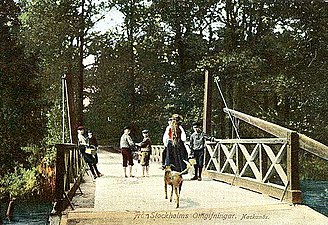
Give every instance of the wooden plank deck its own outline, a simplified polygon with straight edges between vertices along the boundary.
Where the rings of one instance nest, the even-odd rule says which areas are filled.
[[[134,167],[134,178],[123,178],[123,172],[121,164],[121,155],[119,154],[104,152],[100,152],[98,166],[101,172],[106,175],[95,180],[96,186],[94,204],[94,208],[79,208],[74,211],[70,210],[61,218],[61,225],[79,224],[83,225],[92,224],[107,225],[116,224],[208,224],[319,224],[328,224],[328,218],[304,205],[291,205],[269,197],[234,186],[224,183],[205,178],[201,181],[189,181],[190,175],[184,175],[185,182],[183,183],[179,209],[175,209],[175,203],[168,200],[164,199],[163,171],[157,163],[151,164],[150,169],[150,177],[141,177],[141,167],[138,163]]]

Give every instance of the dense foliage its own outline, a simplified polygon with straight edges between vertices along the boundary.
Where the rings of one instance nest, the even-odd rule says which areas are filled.
[[[0,122],[1,127],[0,158],[0,195],[5,193],[4,187],[9,185],[31,191],[40,190],[40,180],[49,178],[44,172],[45,164],[52,169],[54,158],[54,144],[61,141],[61,77],[65,74],[71,76],[74,93],[76,114],[75,125],[82,123],[93,131],[102,145],[117,145],[124,125],[132,125],[135,141],[142,139],[140,130],[149,129],[154,143],[161,143],[161,137],[169,117],[174,113],[181,113],[187,134],[191,133],[191,123],[202,119],[204,74],[205,69],[220,80],[220,86],[229,107],[300,132],[327,145],[326,135],[328,131],[326,112],[328,108],[327,72],[328,42],[328,4],[324,1],[263,1],[259,0],[245,1],[219,0],[214,1],[144,0],[93,1],[89,0],[23,0],[17,1],[5,0],[0,3],[0,94],[1,101]],[[213,103],[212,128],[214,136],[227,137],[231,136],[231,125],[222,111],[224,106],[221,97],[215,88]],[[312,178],[316,174],[322,179],[327,178],[327,163],[303,152],[301,167],[305,178]],[[241,137],[254,136],[254,131],[241,126]],[[115,14],[115,20],[101,26],[103,19]],[[10,190],[10,195],[24,195],[16,190]],[[308,167],[321,173],[307,173]],[[82,105],[83,100],[89,104]]]
[[[2,196],[9,193],[12,197],[21,196],[27,193],[31,193],[35,187],[34,183],[36,174],[34,167],[39,159],[39,156],[43,154],[41,150],[34,146],[40,146],[46,131],[45,126],[45,121],[46,105],[42,97],[42,90],[38,84],[38,63],[37,56],[33,53],[25,52],[25,47],[19,42],[20,32],[20,22],[18,18],[20,14],[20,9],[16,5],[14,1],[2,1],[0,5],[0,87],[1,85],[0,96],[1,100],[0,105],[0,126],[1,132],[0,136],[1,140],[0,145],[0,184],[1,182],[0,195]]]

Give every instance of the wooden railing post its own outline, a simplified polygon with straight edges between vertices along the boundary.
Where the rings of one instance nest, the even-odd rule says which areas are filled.
[[[203,132],[209,135],[211,134],[211,124],[212,106],[212,102],[213,76],[207,71],[205,71],[205,75],[204,94],[204,102],[203,121]]]
[[[260,145],[259,157],[260,163],[261,179],[263,180],[264,177],[268,169],[268,157],[265,153],[265,150],[264,150],[262,145]]]
[[[238,148],[238,143],[236,146],[237,150],[236,148],[236,159],[237,171],[235,176],[239,176],[241,171],[243,168],[245,163],[243,159],[243,155],[240,151],[239,146]]]
[[[72,160],[71,155],[72,157],[71,151],[70,149],[67,153],[66,151],[65,157],[67,161],[65,167],[66,165],[66,172],[65,187],[65,191],[68,191],[70,187],[71,179],[71,174]]]
[[[52,210],[51,215],[56,215],[61,213],[65,209],[68,204],[73,208],[73,206],[70,202],[74,195],[76,190],[79,186],[84,172],[84,168],[78,166],[82,163],[82,159],[79,155],[76,145],[69,143],[64,144],[56,144],[55,146],[57,151],[56,160],[56,171],[55,188],[54,205]],[[77,166],[79,171],[75,171]],[[71,183],[75,183],[72,186]]]
[[[152,145],[151,161],[154,162],[161,163],[162,161],[162,155],[164,150],[164,146],[162,145]]]
[[[300,187],[299,174],[299,148],[300,150],[299,143],[299,137],[298,133],[293,131],[294,132],[288,132],[287,136],[288,140],[287,153],[287,170],[288,184],[287,190],[288,190],[286,194],[287,201],[294,203],[301,203],[302,200],[301,195]]]
[[[55,145],[57,154],[56,155],[56,170],[55,189],[55,211],[59,211],[60,213],[63,209],[62,208],[64,196],[65,186],[64,178],[65,172],[65,152],[64,145],[60,144],[56,144],[58,145]]]

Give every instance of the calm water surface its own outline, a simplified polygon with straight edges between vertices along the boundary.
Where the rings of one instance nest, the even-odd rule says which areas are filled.
[[[301,188],[302,192],[303,204],[307,205],[313,209],[323,214],[328,217],[328,181],[321,181],[303,180],[305,181],[301,181]]]
[[[13,221],[10,222],[6,219],[4,219],[5,212],[7,207],[7,204],[3,205],[2,203],[1,207],[1,215],[3,219],[3,223],[7,225],[7,224],[18,225],[48,225],[48,218],[50,213],[52,209],[52,203],[50,202],[33,202],[29,201],[31,202],[16,202],[15,207]]]
[[[52,209],[52,204],[49,202],[17,202],[15,206],[14,217],[12,223],[4,219],[4,224],[23,225],[48,225],[48,217]],[[328,216],[328,181],[319,181],[305,180],[301,182],[301,188],[302,192],[303,204],[307,205],[313,209],[327,216]],[[2,217],[5,215],[5,208],[8,206],[2,204],[0,210]]]

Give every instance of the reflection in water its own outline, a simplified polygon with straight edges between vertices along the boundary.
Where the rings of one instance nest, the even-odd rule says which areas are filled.
[[[34,225],[47,225],[48,223],[48,218],[50,213],[52,209],[52,203],[50,202],[22,202],[16,201],[14,210],[14,214],[13,221],[9,222],[7,219],[3,218],[6,212],[7,204],[3,204],[3,202],[1,202],[1,206],[0,211],[3,221],[4,224],[21,225],[33,224]]]

